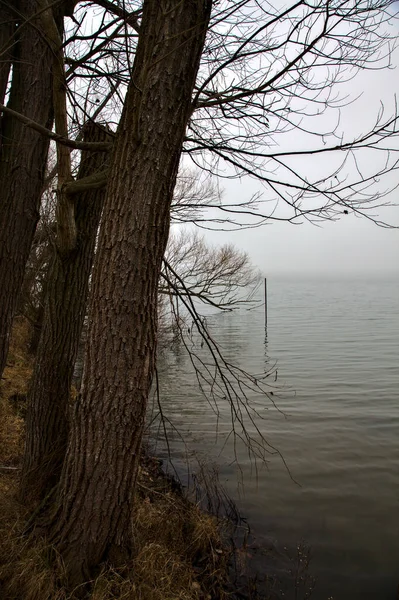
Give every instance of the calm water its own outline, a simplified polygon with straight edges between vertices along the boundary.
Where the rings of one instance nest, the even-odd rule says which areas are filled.
[[[399,576],[399,281],[340,281],[286,281],[270,278],[268,282],[269,319],[266,340],[263,308],[208,317],[208,324],[226,356],[245,369],[257,373],[277,361],[278,383],[283,389],[274,397],[285,416],[273,409],[266,398],[259,410],[262,417],[259,427],[268,440],[281,451],[297,484],[293,482],[279,456],[271,456],[267,468],[261,468],[256,478],[253,465],[243,445],[234,446],[230,432],[230,409],[221,403],[217,439],[214,433],[217,421],[214,411],[199,391],[191,364],[182,347],[169,350],[158,365],[163,411],[184,436],[190,450],[218,465],[221,480],[246,516],[259,543],[293,552],[299,540],[305,540],[312,548],[311,572],[318,578],[312,598],[316,600],[332,597],[336,600],[395,599]],[[170,434],[171,452],[178,465],[185,452],[184,444],[177,435]],[[233,462],[236,451],[243,473],[241,479]],[[195,337],[191,341],[206,361],[206,354]]]

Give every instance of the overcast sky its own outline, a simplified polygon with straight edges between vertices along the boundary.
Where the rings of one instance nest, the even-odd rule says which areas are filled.
[[[383,229],[364,219],[357,218],[353,215],[343,215],[339,222],[326,222],[320,227],[313,226],[308,223],[298,226],[294,226],[287,223],[274,223],[257,229],[235,232],[205,232],[207,239],[214,244],[232,242],[240,248],[248,252],[252,260],[264,274],[284,275],[294,273],[298,274],[325,273],[360,274],[381,275],[390,274],[399,278],[399,229]],[[355,103],[342,110],[343,126],[346,132],[351,131],[355,134],[364,131],[374,120],[383,101],[386,105],[388,114],[394,108],[394,94],[399,91],[399,51],[397,50],[392,58],[393,65],[391,70],[364,72],[347,86],[352,97],[361,96]],[[222,181],[221,185],[225,190],[224,197],[237,201],[247,199],[250,194],[260,188],[258,184],[248,181],[241,185],[236,181]],[[399,227],[399,206],[380,209],[379,216],[386,221]],[[399,170],[390,175],[389,183],[393,187],[399,184]],[[399,189],[390,194],[389,200],[399,203]],[[312,160],[308,158],[310,175],[312,167]],[[384,184],[384,190],[387,186],[388,179]]]

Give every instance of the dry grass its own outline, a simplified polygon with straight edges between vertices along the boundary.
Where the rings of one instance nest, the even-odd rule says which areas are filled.
[[[0,465],[7,465],[17,462],[22,451],[23,439],[23,420],[20,415],[20,400],[26,395],[27,387],[32,370],[32,359],[28,354],[29,325],[21,319],[16,319],[13,329],[7,363],[0,385]]]
[[[137,495],[134,525],[136,552],[131,563],[118,570],[105,566],[102,572],[92,584],[92,590],[88,597],[92,600],[209,600],[213,598],[227,598],[224,588],[229,553],[223,548],[216,520],[169,489],[167,484],[159,492],[161,475],[155,480],[144,468],[140,476],[139,491]],[[74,593],[67,589],[62,563],[53,550],[42,541],[33,543],[21,535],[26,518],[26,512],[16,499],[17,477],[8,475],[8,485],[0,487],[0,597],[4,600],[68,600],[74,597]],[[2,483],[7,477],[1,476]]]
[[[217,520],[199,509],[175,490],[161,472],[157,461],[147,457],[140,468],[134,523],[135,539],[135,555],[131,562],[118,571],[107,565],[93,583],[88,597],[92,600],[200,600],[223,599],[228,596],[223,587],[226,581],[229,552],[223,547]],[[18,470],[0,470],[0,599],[5,600],[70,600],[76,596],[74,591],[68,590],[62,562],[53,549],[42,540],[33,541],[22,535],[28,512],[17,500]],[[23,420],[11,400],[26,393],[27,383],[31,373],[31,362],[27,354],[28,327],[22,322],[17,322],[14,330],[7,367],[0,391],[0,466],[15,466],[19,463],[23,442]]]

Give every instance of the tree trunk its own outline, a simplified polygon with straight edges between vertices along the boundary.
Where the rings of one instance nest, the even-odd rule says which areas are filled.
[[[59,479],[62,463],[65,455],[69,424],[68,418],[72,377],[85,315],[90,275],[93,262],[95,243],[106,189],[92,190],[79,194],[75,207],[75,218],[77,234],[76,247],[67,254],[56,246],[48,275],[44,320],[33,375],[28,394],[25,451],[21,483],[21,495],[24,501],[34,502],[42,499]],[[80,179],[104,169],[106,157],[103,153],[83,152],[78,177]],[[87,124],[84,133],[85,141],[107,141],[109,137],[105,129],[95,124]]]
[[[73,426],[56,501],[49,527],[49,537],[62,554],[72,585],[88,579],[93,568],[107,557],[114,561],[126,557],[132,550],[131,512],[147,401],[155,366],[157,314],[157,289],[161,263],[168,237],[170,207],[185,132],[191,108],[191,98],[209,19],[211,0],[145,0],[139,40],[132,76],[115,144],[94,270],[89,329],[81,396],[75,404]]]
[[[40,199],[42,193],[49,141],[46,137],[27,127],[10,115],[4,114],[2,118],[2,142],[0,152],[0,353],[0,377],[4,369],[8,348],[10,330],[24,276],[25,265],[28,258],[39,214]],[[45,38],[41,33],[40,20],[33,16],[42,9],[45,0],[18,0],[16,12],[15,2],[10,0],[8,4],[10,12],[19,15],[20,23],[15,35],[15,42],[13,48],[13,64],[12,79],[8,106],[51,130],[53,121],[52,80],[53,54]],[[61,30],[63,20],[59,16],[57,22]]]
[[[13,35],[15,33],[16,23],[16,19],[8,8],[2,3],[0,5],[0,83],[0,101],[3,105],[4,103],[12,61],[12,50],[14,42]]]

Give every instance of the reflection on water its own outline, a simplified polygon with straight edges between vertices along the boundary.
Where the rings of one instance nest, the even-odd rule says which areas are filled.
[[[192,366],[182,348],[166,353],[158,367],[164,413],[184,436],[189,448],[219,465],[220,478],[248,519],[259,541],[274,542],[280,547],[294,547],[299,540],[305,540],[312,546],[312,568],[318,580],[313,599],[324,599],[332,595],[337,600],[394,599],[399,579],[399,282],[325,281],[269,281],[268,332],[265,340],[263,308],[207,317],[212,332],[227,359],[258,375],[277,361],[279,393],[274,395],[281,414],[265,398],[259,406],[261,432],[282,454],[292,474],[291,479],[279,456],[270,455],[268,464],[256,473],[244,446],[234,446],[230,431],[230,408],[220,403],[218,416],[199,390]],[[170,438],[172,454],[178,465],[185,452],[183,441],[171,432]],[[241,482],[233,461],[236,452],[243,473]],[[256,430],[252,427],[251,434],[256,437]]]

